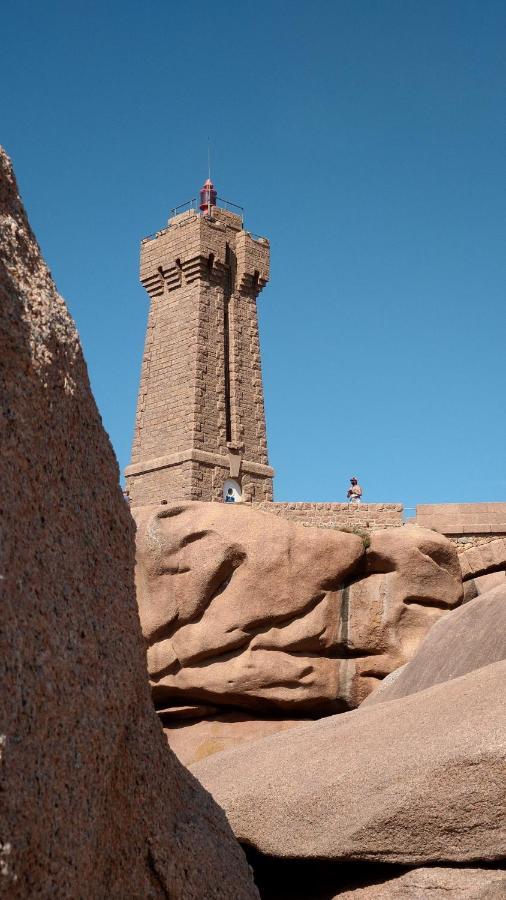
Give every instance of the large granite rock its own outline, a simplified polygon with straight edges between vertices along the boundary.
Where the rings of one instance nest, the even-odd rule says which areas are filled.
[[[502,870],[468,867],[459,868],[434,866],[412,869],[396,877],[363,887],[341,891],[332,898],[327,894],[320,900],[429,900],[493,900],[503,900],[506,896],[506,873]]]
[[[243,853],[234,838],[221,810],[168,749],[150,701],[145,671],[145,655],[134,594],[134,525],[119,488],[117,464],[93,400],[75,327],[54,286],[26,220],[8,158],[0,150],[0,431],[2,462],[0,573],[3,606],[0,639],[2,776],[0,818],[0,890],[10,898],[168,898],[257,898]]]
[[[371,705],[406,696],[465,674],[493,662],[506,659],[506,586],[499,586],[469,602],[437,622],[426,637],[413,660],[403,667],[396,678],[394,673],[387,682],[365,700],[362,709]]]
[[[501,861],[506,852],[506,724],[504,718],[504,685],[506,662],[499,662],[408,697],[334,716],[213,756],[193,766],[192,770],[223,807],[239,840],[271,857],[350,861],[363,860],[418,866],[430,864]]]
[[[335,592],[356,567],[364,554],[364,544],[358,536],[328,530],[308,529],[241,505],[191,502],[160,507],[134,509],[137,525],[137,594],[142,628],[148,644],[148,667],[156,706],[189,699],[256,710],[275,709],[306,711],[316,708],[335,710],[339,696],[340,661],[334,652],[340,636]]]
[[[388,530],[375,534],[366,553],[361,539],[353,534],[301,526],[245,506],[193,502],[135,509],[137,532],[137,592],[142,628],[148,644],[148,666],[155,704],[161,711],[169,741],[185,763],[274,730],[296,725],[298,717],[316,717],[357,706],[385,675],[409,660],[434,621],[461,600],[462,580],[456,551],[447,539],[432,531],[415,527]],[[237,717],[237,707],[250,716]]]
[[[373,532],[365,560],[365,571],[340,591],[341,638],[346,648],[348,658],[343,666],[341,694],[350,709],[358,706],[380,683],[385,676],[412,659],[425,636],[442,614],[458,605],[462,598],[462,578],[457,554],[451,542],[437,532],[415,526],[402,527]]]
[[[239,710],[200,714],[198,708],[185,710],[188,718],[184,718],[185,708],[159,713],[166,736],[172,750],[185,765],[189,765],[208,756],[270,735],[274,733],[296,727],[310,720],[304,719],[274,717],[268,718],[259,716],[254,718],[246,712]]]

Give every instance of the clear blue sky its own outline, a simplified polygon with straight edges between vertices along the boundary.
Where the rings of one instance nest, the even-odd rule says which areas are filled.
[[[30,218],[54,276],[78,325],[95,395],[122,468],[128,464],[148,303],[138,280],[138,240],[164,225],[171,207],[194,195],[206,175],[207,135],[211,135],[214,179],[221,195],[245,206],[247,227],[271,238],[271,280],[259,303],[270,460],[276,469],[277,500],[342,500],[351,474],[358,473],[369,501],[429,502],[506,500],[505,324],[506,3],[496,0],[237,0],[34,2],[3,0],[0,66],[0,140],[12,157]]]

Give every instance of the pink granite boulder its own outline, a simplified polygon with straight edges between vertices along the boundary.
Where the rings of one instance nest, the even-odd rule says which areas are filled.
[[[435,623],[418,650],[414,658],[394,677],[367,698],[361,708],[406,696],[460,676],[491,663],[506,659],[506,586],[498,586],[455,610]]]
[[[270,857],[348,861],[386,862],[414,866],[501,861],[506,853],[506,724],[504,714],[504,684],[506,665],[503,660],[411,696],[327,718],[212,756],[191,767],[194,773],[225,810],[238,840]]]
[[[141,623],[148,647],[148,670],[157,707],[204,703],[263,711],[325,712],[355,706],[386,674],[410,659],[434,621],[462,600],[462,584],[456,553],[449,541],[434,532],[414,527],[388,530],[373,535],[367,554],[358,535],[301,526],[242,505],[189,502],[158,508],[135,508],[137,527],[137,593]]]
[[[335,649],[339,639],[339,613],[335,591],[357,568],[364,555],[364,543],[358,535],[302,527],[243,505],[189,502],[158,508],[135,508],[137,527],[137,595],[142,628],[148,644],[148,668],[156,706],[196,701],[255,710],[302,711],[338,708],[340,661]]]
[[[334,530],[303,527],[244,505],[184,502],[158,507],[136,508],[137,536],[137,593],[141,623],[147,643],[148,668],[155,706],[163,712],[163,722],[169,741],[185,764],[264,734],[296,725],[298,718],[314,718],[357,706],[388,674],[410,659],[434,622],[462,600],[462,580],[456,552],[449,540],[434,532],[416,527],[389,529],[373,534],[368,550],[359,536]]]

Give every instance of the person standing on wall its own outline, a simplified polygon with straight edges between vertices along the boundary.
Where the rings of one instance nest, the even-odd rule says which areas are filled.
[[[347,494],[347,498],[349,503],[360,503],[362,495],[362,489],[358,482],[357,478],[354,476],[350,478],[351,487],[348,490]]]

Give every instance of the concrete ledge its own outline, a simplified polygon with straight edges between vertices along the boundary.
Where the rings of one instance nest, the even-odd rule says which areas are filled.
[[[128,466],[125,470],[126,477],[133,477],[177,465],[189,461],[199,462],[223,468],[229,471],[229,461],[228,456],[221,455],[195,449],[189,449]],[[275,471],[272,467],[244,460],[242,460],[241,472],[249,473],[274,478]]]

